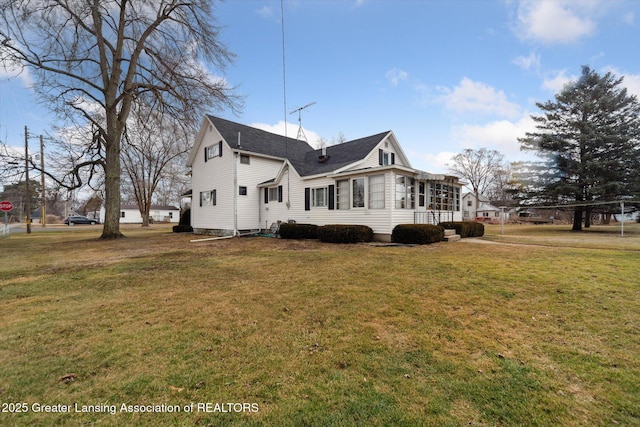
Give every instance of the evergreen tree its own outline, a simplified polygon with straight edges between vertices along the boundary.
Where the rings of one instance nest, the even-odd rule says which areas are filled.
[[[617,78],[609,72],[602,77],[587,66],[583,66],[581,78],[567,85],[555,96],[555,100],[536,104],[544,114],[532,117],[536,124],[537,131],[529,133],[519,140],[523,149],[536,151],[542,160],[520,170],[522,190],[520,196],[536,203],[563,203],[586,204],[575,208],[572,231],[582,231],[583,212],[590,213],[589,202],[612,201],[627,197],[637,196],[640,159],[640,105],[635,96],[629,95],[622,85],[623,78]]]

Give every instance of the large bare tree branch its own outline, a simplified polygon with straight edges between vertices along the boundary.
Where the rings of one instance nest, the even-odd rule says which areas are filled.
[[[87,148],[99,150],[100,155],[90,161],[73,161],[69,170],[88,167],[94,177],[92,168],[98,166],[103,169],[106,215],[102,237],[119,237],[120,182],[121,172],[120,163],[122,140],[130,113],[136,104],[151,106],[189,129],[195,128],[197,122],[206,110],[225,107],[236,111],[241,102],[225,82],[208,71],[207,64],[221,70],[233,60],[233,55],[219,40],[219,30],[216,25],[212,0],[157,0],[141,1],[119,0],[0,0],[0,61],[4,67],[25,67],[33,71],[35,83],[33,88],[42,102],[54,111],[64,123],[80,128],[90,126],[101,141],[96,145],[92,138],[86,141]]]

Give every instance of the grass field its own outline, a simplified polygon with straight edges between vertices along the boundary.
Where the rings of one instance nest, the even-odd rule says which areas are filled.
[[[324,244],[316,241],[289,241],[257,237],[190,243],[191,235],[170,233],[168,228],[124,229],[127,238],[115,241],[98,241],[99,230],[78,227],[72,230],[16,235],[0,240],[0,425],[172,425],[389,426],[394,425],[455,426],[599,426],[640,425],[640,224],[629,224],[622,239],[618,227],[594,227],[586,233],[569,233],[566,226],[528,226],[488,227],[483,244],[470,241],[411,247]]]

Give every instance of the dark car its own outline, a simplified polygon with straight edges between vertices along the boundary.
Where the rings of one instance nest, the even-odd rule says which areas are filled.
[[[92,225],[99,224],[99,220],[95,219],[91,219],[83,216],[68,216],[64,221],[64,223],[70,226],[72,226],[78,224],[88,224]]]

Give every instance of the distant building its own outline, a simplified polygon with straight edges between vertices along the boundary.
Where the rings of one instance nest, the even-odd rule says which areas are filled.
[[[174,206],[152,205],[149,214],[151,222],[158,222],[179,223],[180,209]],[[121,205],[119,222],[122,224],[134,224],[143,222],[142,217],[138,208],[137,205]],[[103,206],[100,210],[100,221],[104,224],[105,214],[105,210]]]
[[[495,222],[500,221],[500,209],[490,203],[489,199],[482,195],[479,195],[477,199],[474,193],[468,192],[463,194],[462,198],[463,220],[468,221],[488,221]]]

